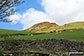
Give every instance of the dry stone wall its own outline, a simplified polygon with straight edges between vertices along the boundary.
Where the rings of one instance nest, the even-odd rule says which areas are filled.
[[[19,51],[17,50],[24,51],[83,51],[84,53],[84,41],[79,42],[75,41],[72,41],[60,39],[61,40],[55,39],[42,39],[44,40],[40,39],[36,39],[38,40],[12,40],[0,41],[0,50],[3,51]]]

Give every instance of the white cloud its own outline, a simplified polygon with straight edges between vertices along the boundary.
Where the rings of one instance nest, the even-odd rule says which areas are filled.
[[[38,11],[33,8],[31,8],[28,10],[24,13],[23,12],[22,19],[20,22],[23,24],[23,28],[25,29],[33,25],[34,24],[38,23],[39,22],[45,21],[49,21],[48,15],[46,13],[39,11]]]
[[[12,19],[14,24],[15,23],[20,22],[22,25],[23,23],[23,29],[26,29],[32,26],[37,23],[45,21],[50,21],[50,20],[47,14],[43,12],[35,10],[34,8],[31,8],[29,9],[25,12],[22,14],[16,14],[9,17],[10,22]]]
[[[8,20],[8,21],[12,21],[13,24],[15,24],[21,20],[21,15],[16,13],[15,14],[10,16]]]
[[[66,23],[78,21],[84,21],[84,0],[40,0],[41,4],[41,6],[43,6],[45,12],[40,11],[36,10],[33,8],[28,9],[27,11],[22,14],[17,14],[16,12],[16,14],[9,17],[11,22],[12,19],[13,21],[13,23],[21,22],[19,23],[23,24],[23,28],[26,29],[39,22],[46,21],[52,21],[60,25],[62,25]]]
[[[64,25],[63,24],[75,21],[82,21],[83,20],[84,22],[84,0],[42,0],[42,3],[41,3],[44,8],[45,12],[49,15],[51,20],[54,21],[60,25]]]

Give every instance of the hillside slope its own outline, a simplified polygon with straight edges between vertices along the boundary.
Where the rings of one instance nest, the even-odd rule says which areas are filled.
[[[46,22],[40,22],[42,23],[38,23],[31,27],[32,28],[26,29],[26,31],[37,32],[48,32],[56,30],[60,30],[69,29],[83,29],[84,27],[84,22],[74,22],[65,24],[61,26],[57,25],[56,23]]]
[[[84,28],[84,22],[73,22],[71,23],[65,24],[61,26],[60,27],[60,28],[69,29],[77,29]]]
[[[0,35],[3,34],[24,34],[22,33],[26,34],[30,33],[34,33],[35,32],[23,31],[12,30],[4,29],[0,29]]]
[[[34,31],[32,32],[40,31],[44,31],[50,29],[55,29],[55,30],[60,27],[55,23],[47,22],[40,22],[42,23],[38,23],[31,27],[31,28],[25,30],[28,31]]]

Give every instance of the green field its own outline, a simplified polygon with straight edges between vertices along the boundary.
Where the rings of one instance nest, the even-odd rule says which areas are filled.
[[[1,29],[0,30],[0,34],[19,34],[17,33],[22,34],[35,33],[33,32],[23,31],[13,30]]]
[[[84,41],[84,29],[73,29],[72,28],[73,32],[70,32],[70,30],[66,30],[66,31],[61,30],[61,33],[56,34],[58,33],[55,32],[51,33],[49,32],[45,34],[38,35],[28,36],[12,36],[4,37],[0,37],[0,40],[12,40],[16,39],[14,40],[23,39],[33,40],[40,39],[62,39],[76,41]],[[36,32],[21,31],[10,30],[0,29],[0,35],[14,34],[31,34]],[[11,53],[11,51],[0,51],[0,53]],[[24,54],[26,51],[23,51]],[[44,52],[43,50],[42,52]],[[46,52],[48,52],[47,50]],[[21,51],[20,50],[20,52],[21,52]],[[35,52],[35,51],[34,50],[34,52]],[[40,51],[39,50],[39,52],[40,52]],[[80,55],[79,54],[79,56],[80,56]],[[83,56],[84,56],[84,55],[83,54]]]
[[[26,36],[14,36],[4,37],[0,37],[0,40],[7,40],[20,39],[29,39],[33,40],[38,39],[52,39],[50,38],[59,39],[63,39],[67,40],[80,41],[84,41],[84,29],[73,29],[73,32],[70,32],[70,30],[65,31],[61,31],[62,33],[55,34],[57,33],[53,32],[55,33],[49,33],[40,35]],[[8,30],[0,29],[0,34],[16,34],[20,33],[25,34],[30,34],[35,32],[20,31]]]

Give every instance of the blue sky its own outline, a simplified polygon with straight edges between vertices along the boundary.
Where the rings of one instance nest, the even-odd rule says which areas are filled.
[[[43,10],[38,0],[25,0],[25,3],[22,4],[16,7],[18,9],[19,9],[17,12],[22,14],[24,12],[30,8],[35,8],[36,10],[43,11]],[[2,23],[4,22],[0,23],[0,29],[5,29],[18,30],[23,30],[22,26],[24,26],[20,23],[15,24],[9,23]]]
[[[20,9],[13,15],[12,15],[9,17],[7,18],[11,21],[12,19],[12,23],[0,23],[0,29],[5,29],[18,30],[22,30],[27,29],[37,23],[45,21],[54,22],[59,25],[62,25],[68,23],[80,21],[84,21],[84,0],[25,0],[25,3],[21,4],[21,5],[16,7],[16,9]]]

